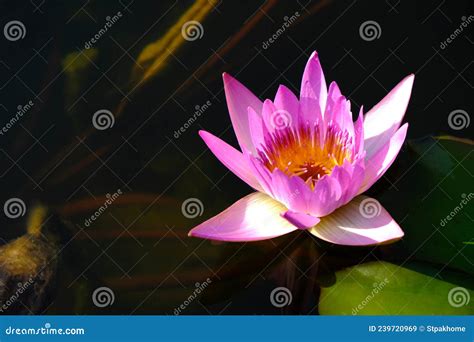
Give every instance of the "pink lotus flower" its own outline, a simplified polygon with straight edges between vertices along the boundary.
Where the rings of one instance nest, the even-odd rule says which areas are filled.
[[[244,197],[222,212],[191,230],[189,236],[225,241],[254,241],[272,238],[300,229],[307,229],[317,237],[332,243],[346,245],[368,245],[397,240],[405,234],[390,215],[376,200],[360,195],[372,186],[388,169],[398,154],[406,136],[408,124],[400,125],[408,104],[415,75],[408,75],[379,103],[363,116],[361,108],[357,121],[353,122],[349,102],[341,93],[336,83],[332,82],[328,89],[316,51],[311,56],[304,71],[299,100],[286,86],[280,85],[274,101],[268,99],[262,102],[238,81],[227,74],[223,75],[226,97],[232,123],[242,152],[237,150],[209,132],[199,131],[200,135],[215,156],[232,172],[257,191]]]

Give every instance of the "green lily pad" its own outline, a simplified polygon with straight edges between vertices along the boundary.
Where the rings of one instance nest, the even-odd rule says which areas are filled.
[[[446,137],[430,137],[408,143],[408,152],[403,154],[397,163],[399,174],[390,174],[392,186],[379,197],[380,201],[397,221],[405,232],[405,236],[401,242],[383,248],[386,258],[403,262],[409,258],[437,263],[474,274],[474,251],[467,243],[474,241],[474,190],[472,186],[474,171],[474,154],[472,153],[474,146],[472,141]]]
[[[439,271],[425,264],[408,264],[403,267],[381,261],[362,264],[336,272],[336,279],[331,286],[322,288],[319,303],[319,314],[332,315],[430,315],[436,314],[449,315],[472,315],[474,311],[474,291],[468,287],[474,284],[473,279],[464,274],[452,272],[443,272],[442,279]]]

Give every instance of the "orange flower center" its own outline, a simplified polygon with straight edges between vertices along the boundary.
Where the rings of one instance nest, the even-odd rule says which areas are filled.
[[[259,152],[261,159],[266,167],[272,172],[277,168],[287,174],[291,176],[295,175],[301,177],[307,184],[313,188],[318,180],[325,175],[330,174],[335,166],[343,164],[345,160],[352,161],[351,139],[346,132],[340,131],[330,124],[327,128],[325,134],[321,134],[320,126],[316,125],[312,127],[308,125],[296,129],[292,127],[274,131],[271,135],[266,138],[265,144]]]

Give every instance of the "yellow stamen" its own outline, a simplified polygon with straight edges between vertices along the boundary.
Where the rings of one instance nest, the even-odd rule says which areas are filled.
[[[300,127],[299,129],[289,128],[279,131],[275,131],[267,141],[260,154],[262,160],[265,166],[271,171],[277,168],[290,176],[295,175],[300,177],[309,185],[313,188],[318,180],[325,175],[330,174],[335,167],[343,164],[345,160],[352,160],[351,142],[347,135],[331,126],[327,129],[323,140],[321,137],[319,126],[311,127]]]

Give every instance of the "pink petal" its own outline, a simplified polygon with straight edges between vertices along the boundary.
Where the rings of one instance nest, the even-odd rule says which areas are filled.
[[[336,82],[331,82],[329,88],[327,101],[324,115],[324,119],[327,124],[331,121],[335,123],[339,126],[341,130],[348,132],[350,137],[354,137],[354,125],[352,119],[352,113],[350,109],[350,102],[342,95],[338,86]]]
[[[346,161],[342,166],[336,166],[333,170],[330,176],[331,177],[335,178],[338,182],[341,188],[342,194],[338,202],[338,207],[342,205],[347,203],[351,198],[348,197],[352,195],[349,190],[350,190],[354,182],[352,178],[353,167],[350,162]],[[357,189],[360,187],[360,183],[359,186]]]
[[[391,165],[397,156],[405,140],[408,127],[408,122],[401,127],[379,151],[368,160],[366,157],[365,174],[363,184],[358,192],[359,194],[364,192],[372,186],[387,170]]]
[[[292,114],[285,109],[279,108],[270,100],[268,99],[264,101],[262,111],[262,116],[265,126],[269,133],[273,133],[277,131],[283,130],[290,127],[294,124],[294,120],[298,119],[298,116]]]
[[[306,65],[303,75],[301,86],[300,99],[305,98],[312,98],[318,101],[319,105],[320,113],[324,113],[327,97],[327,88],[325,78],[320,63],[317,52],[313,52],[310,57]]]
[[[363,107],[361,107],[360,110],[358,119],[354,122],[354,138],[355,136],[354,145],[354,154],[359,155],[363,152],[364,148],[364,139],[363,118]]]
[[[291,212],[303,214],[307,214],[313,217],[322,217],[329,214],[355,197],[364,179],[364,160],[362,155],[352,163],[347,161],[341,166],[336,166],[332,173],[323,177],[318,181],[314,190],[298,176],[289,176],[277,168],[271,172],[255,157],[249,156],[249,163],[256,178],[265,193],[277,201],[283,204]],[[297,224],[295,220],[291,222]]]
[[[323,116],[323,111],[321,110],[320,103],[319,99],[315,98],[315,94],[312,94],[312,89],[307,80],[304,89],[308,90],[306,91],[303,90],[301,94],[300,101],[299,123],[303,123],[312,126],[316,123],[319,124],[320,129],[321,133],[325,131]],[[309,90],[310,94],[306,94]]]
[[[347,204],[351,200],[357,195],[359,194],[359,190],[363,182],[365,175],[364,156],[362,155],[359,159],[353,162],[351,176],[351,180],[350,184],[348,188],[346,188],[344,201],[343,204]]]
[[[329,103],[331,100],[334,104],[334,102],[342,96],[343,96],[341,92],[339,87],[335,81],[334,81],[330,83],[328,93],[327,103]]]
[[[275,97],[274,103],[277,108],[286,112],[290,114],[291,118],[291,122],[295,127],[298,123],[299,109],[299,102],[295,94],[289,89],[283,85],[280,85],[278,89],[277,93]]]
[[[280,215],[287,210],[283,205],[264,194],[256,192],[244,197],[222,212],[191,230],[188,235],[212,240],[242,242],[243,241],[255,241],[268,239],[280,236],[299,229],[292,224]]]
[[[287,211],[281,215],[283,217],[291,223],[297,227],[301,229],[306,229],[310,228],[314,226],[321,221],[318,217],[315,217],[308,214],[300,213],[291,211]]]
[[[252,107],[257,113],[261,113],[262,107],[262,102],[250,91],[238,81],[226,73],[224,73],[223,76],[224,86],[228,108],[232,124],[238,141],[242,151],[247,150],[253,152],[255,152],[252,142],[248,122],[248,107]]]
[[[378,150],[384,146],[398,129],[405,113],[410,97],[414,79],[414,75],[412,74],[405,78],[387,95],[374,107],[365,115],[364,124],[365,143],[365,148],[367,152],[367,158],[373,156]]]
[[[271,173],[257,158],[251,158],[251,165],[255,175],[264,190],[264,192],[277,201],[283,204],[285,207],[294,212],[311,214],[313,216],[317,216],[312,213],[310,206],[315,193],[310,188],[300,177],[294,176],[290,177],[277,168]]]
[[[248,107],[248,115],[249,127],[252,141],[253,145],[258,150],[260,146],[265,143],[265,136],[268,132],[263,122],[262,116],[257,113],[252,107]]]
[[[269,170],[264,166],[260,160],[251,155],[247,155],[248,161],[254,175],[261,186],[264,192],[273,198],[275,198],[272,189],[272,176]]]
[[[326,216],[338,208],[343,192],[341,185],[337,179],[331,175],[326,175],[321,178],[316,184],[309,206],[309,213],[315,216],[320,217]]]
[[[385,209],[374,199],[364,196],[358,196],[346,205],[338,209],[328,216],[324,217],[315,227],[310,229],[311,233],[321,239],[336,244],[358,246],[371,245],[390,242],[401,238],[404,234],[400,227]]]
[[[267,99],[266,99],[263,104],[262,111],[262,118],[265,125],[265,128],[271,133],[274,131],[277,126],[278,122],[278,117],[276,116],[280,114],[277,113],[277,109],[276,107],[271,100]]]
[[[245,182],[258,191],[262,191],[262,188],[253,174],[248,162],[243,153],[240,152],[217,137],[208,132],[200,130],[199,134],[214,155],[231,171]]]
[[[311,213],[309,205],[310,204],[310,200],[313,194],[309,187],[300,177],[294,176],[288,176],[279,169],[275,169],[271,174],[271,181],[272,197],[276,200],[282,203],[289,209],[296,212],[305,213]]]

